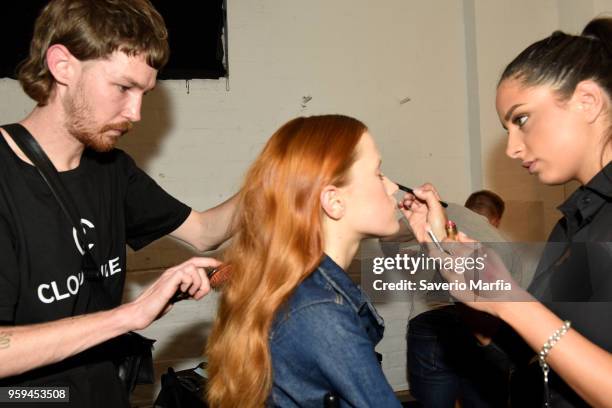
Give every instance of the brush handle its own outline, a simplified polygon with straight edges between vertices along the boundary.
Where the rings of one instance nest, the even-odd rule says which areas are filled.
[[[414,193],[413,189],[410,188],[397,183],[396,183],[399,189],[403,191],[414,195]],[[440,200],[439,201],[442,206],[442,207],[447,208],[448,206],[449,205],[445,202]]]

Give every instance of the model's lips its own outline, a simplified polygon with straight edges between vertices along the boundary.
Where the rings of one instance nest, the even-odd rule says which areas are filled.
[[[535,165],[537,162],[537,160],[532,160],[534,161],[524,161],[522,164],[522,166],[528,170],[530,174],[533,174],[535,170]]]

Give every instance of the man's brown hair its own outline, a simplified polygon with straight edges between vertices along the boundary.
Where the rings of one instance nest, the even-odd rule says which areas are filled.
[[[18,70],[18,78],[25,92],[41,106],[46,105],[54,84],[54,79],[47,66],[46,55],[48,48],[55,44],[62,44],[78,59],[82,61],[107,57],[115,51],[120,51],[130,56],[145,55],[147,64],[158,70],[164,66],[169,57],[168,34],[162,17],[148,0],[52,0],[44,8],[36,21],[28,58],[22,62]]]
[[[505,202],[500,196],[493,192],[488,190],[481,190],[471,194],[465,202],[465,207],[486,217],[490,221],[493,219],[501,220],[503,214],[505,210]]]

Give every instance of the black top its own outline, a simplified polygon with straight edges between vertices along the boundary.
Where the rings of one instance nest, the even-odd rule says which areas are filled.
[[[551,233],[533,280],[528,290],[561,319],[571,321],[572,327],[591,341],[609,352],[612,352],[612,161],[587,183],[572,194],[558,209],[563,213],[563,217],[557,224]],[[587,406],[557,375],[551,377],[551,395],[553,407],[566,407]]]
[[[78,245],[71,223],[61,210],[50,190],[35,168],[19,159],[0,135],[0,291],[0,323],[20,325],[51,321],[72,316],[77,294],[84,283],[81,271],[82,248]],[[126,270],[126,243],[136,250],[171,232],[184,222],[191,210],[165,192],[122,151],[116,149],[106,154],[85,150],[77,169],[58,173],[78,209],[88,246],[104,274],[104,285],[116,306],[121,302]],[[73,360],[30,372],[22,376],[0,380],[0,386],[11,384],[69,385],[72,406],[123,406],[113,366],[107,361],[83,366]]]

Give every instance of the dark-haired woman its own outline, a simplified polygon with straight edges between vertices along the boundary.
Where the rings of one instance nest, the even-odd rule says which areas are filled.
[[[508,134],[507,155],[520,161],[523,167],[545,184],[552,185],[577,180],[582,186],[559,207],[563,216],[552,232],[528,293],[518,293],[521,302],[465,302],[471,306],[490,313],[506,322],[537,354],[532,354],[535,369],[541,370],[536,381],[523,381],[532,391],[522,392],[521,407],[546,404],[553,407],[612,406],[612,28],[612,19],[595,19],[588,24],[580,37],[557,32],[527,48],[508,65],[499,81],[496,103],[499,117]],[[427,203],[410,199],[405,202],[406,212],[420,240],[426,241],[425,220],[431,222],[444,216],[435,198],[435,189],[419,196]],[[459,241],[470,241],[467,237],[460,235]]]

